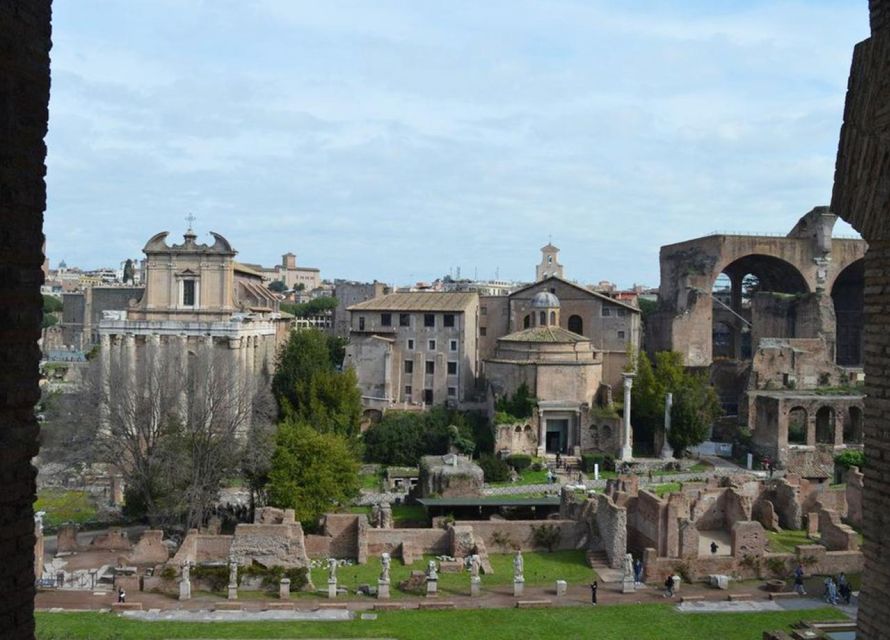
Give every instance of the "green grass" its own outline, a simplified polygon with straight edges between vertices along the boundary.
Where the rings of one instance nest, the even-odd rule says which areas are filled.
[[[647,488],[658,496],[663,496],[667,494],[672,492],[676,492],[680,491],[681,487],[681,483],[675,482],[671,482],[662,484],[652,485]]]
[[[769,547],[772,552],[780,552],[793,553],[797,545],[806,544],[813,544],[814,542],[807,537],[806,530],[783,530],[779,532],[767,531],[767,535],[769,540]]]
[[[547,470],[535,471],[529,468],[522,471],[519,478],[516,482],[509,482],[491,483],[491,487],[515,486],[524,485],[547,484]]]
[[[375,473],[365,473],[360,475],[360,488],[373,491],[379,491],[381,488],[381,479],[379,474]]]
[[[37,613],[37,639],[42,640],[82,639],[99,640],[159,640],[163,638],[396,638],[400,640],[429,640],[452,637],[468,640],[511,640],[518,638],[557,640],[592,638],[599,640],[663,640],[667,638],[689,640],[717,638],[724,640],[749,640],[760,638],[764,630],[790,629],[790,625],[802,619],[813,621],[846,620],[838,609],[826,608],[803,611],[714,614],[681,614],[670,604],[635,604],[594,608],[578,607],[531,610],[525,609],[483,609],[440,611],[404,611],[380,612],[376,620],[356,620],[345,622],[242,622],[200,623],[159,621],[148,623],[100,613]]]
[[[524,575],[528,586],[552,584],[558,579],[564,579],[571,583],[588,583],[594,576],[593,571],[586,565],[584,552],[579,550],[568,550],[549,553],[541,552],[524,553]],[[337,570],[339,585],[348,588],[352,593],[360,584],[375,585],[380,573],[380,558],[374,558],[364,565],[343,566]],[[512,585],[513,575],[512,563],[514,554],[490,553],[490,559],[494,573],[482,576],[482,589]],[[411,565],[405,566],[397,559],[392,562],[390,571],[393,598],[411,597],[395,588],[399,582],[408,578],[412,571],[425,571],[432,556],[427,556]],[[444,594],[469,594],[469,573],[450,573],[440,572],[438,588]],[[317,588],[325,585],[327,577],[327,568],[319,568],[311,570],[311,576]]]
[[[72,522],[80,524],[96,520],[98,515],[96,506],[92,499],[87,493],[82,491],[51,488],[39,490],[37,500],[34,504],[34,511],[45,511],[44,524],[49,527],[55,527],[67,522]]]

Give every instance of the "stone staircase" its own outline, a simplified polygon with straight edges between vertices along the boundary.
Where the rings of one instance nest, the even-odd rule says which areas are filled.
[[[588,550],[586,554],[586,559],[587,563],[596,573],[599,578],[602,582],[620,582],[623,578],[622,570],[610,568],[608,557],[604,551],[594,551]]]

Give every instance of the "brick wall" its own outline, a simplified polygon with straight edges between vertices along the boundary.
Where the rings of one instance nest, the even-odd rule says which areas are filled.
[[[0,381],[0,511],[0,552],[5,560],[0,565],[0,622],[6,639],[33,637],[34,555],[35,540],[32,504],[35,492],[35,471],[30,462],[37,449],[38,429],[32,409],[39,398],[38,373],[40,327],[42,302],[39,291],[43,280],[42,225],[46,199],[44,138],[48,122],[50,25],[51,5],[49,0],[6,0],[0,4],[0,141],[0,263]]]
[[[353,559],[358,559],[358,520],[360,516],[353,514],[326,514],[325,519],[324,533],[331,538],[329,549],[329,554],[333,557],[340,559],[348,558]]]

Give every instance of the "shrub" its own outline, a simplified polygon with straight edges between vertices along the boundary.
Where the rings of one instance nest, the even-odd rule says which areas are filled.
[[[594,464],[598,464],[600,471],[614,471],[615,467],[614,459],[610,456],[603,454],[582,454],[581,459],[581,464],[582,470],[586,473],[594,473]]]
[[[504,482],[510,479],[510,468],[503,460],[491,454],[484,454],[476,461],[483,471],[485,481],[490,483],[495,482]]]
[[[500,548],[501,552],[504,553],[509,549],[517,549],[519,546],[508,533],[499,530],[495,530],[491,537],[493,544]]]
[[[175,568],[169,565],[167,565],[160,571],[159,575],[162,579],[171,580],[175,579],[177,574]]]
[[[766,558],[766,565],[771,574],[778,576],[784,576],[787,572],[786,562],[783,559],[775,557]]]
[[[213,592],[220,592],[225,590],[229,582],[229,570],[227,566],[221,565],[210,566],[204,565],[199,565],[192,568],[191,573],[191,577],[196,580],[203,580],[207,582],[209,590]]]
[[[258,564],[251,564],[243,570],[244,574],[249,576],[262,578],[262,586],[271,591],[277,591],[281,578],[288,578],[290,581],[290,589],[293,591],[298,591],[305,587],[308,582],[308,572],[306,568],[286,568],[277,565],[269,567],[265,567]]]
[[[853,466],[859,467],[861,469],[865,462],[865,456],[864,451],[851,449],[843,452],[835,457],[834,460],[835,464],[848,469]]]
[[[553,547],[559,543],[561,532],[560,527],[553,525],[545,524],[538,527],[532,527],[532,535],[535,546],[544,547],[550,552],[553,552]]]
[[[539,472],[543,470],[544,470],[544,466],[541,462],[537,461],[535,461],[531,466],[532,471]]]
[[[508,465],[512,466],[517,472],[521,472],[531,466],[532,462],[532,457],[526,454],[514,454],[507,457],[506,461]]]

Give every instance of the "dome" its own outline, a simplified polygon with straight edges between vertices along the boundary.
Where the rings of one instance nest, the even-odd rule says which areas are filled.
[[[559,308],[560,304],[559,300],[553,293],[545,292],[539,292],[531,299],[531,307],[537,309],[546,309]]]

